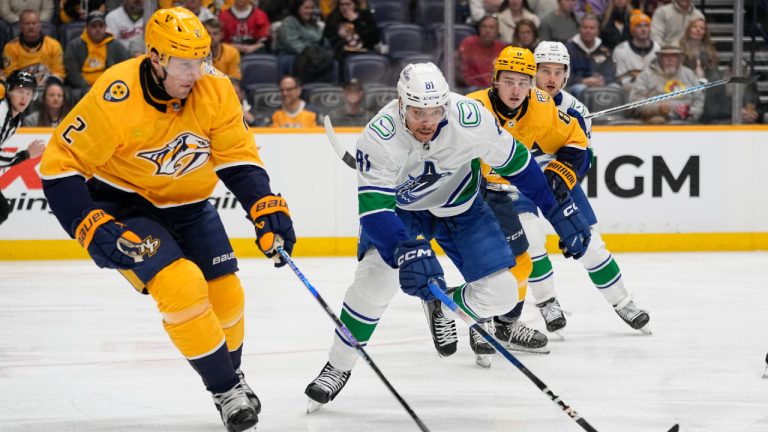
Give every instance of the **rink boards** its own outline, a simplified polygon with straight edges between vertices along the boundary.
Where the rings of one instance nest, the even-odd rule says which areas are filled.
[[[764,167],[768,159],[768,126],[671,126],[667,127],[595,127],[592,140],[597,159],[583,185],[597,214],[600,229],[612,251],[628,251],[768,250],[768,205],[765,200],[768,187]],[[353,254],[358,230],[355,171],[343,164],[332,150],[322,129],[296,130],[253,129],[261,156],[268,168],[274,191],[280,192],[288,199],[299,240],[295,253],[299,255],[329,256]],[[45,259],[86,257],[79,247],[69,239],[48,209],[37,173],[38,160],[31,160],[7,170],[0,175],[0,188],[15,210],[0,228],[0,259]],[[252,241],[255,232],[231,194],[220,184],[210,201],[219,211],[239,256],[253,256],[258,253]],[[21,131],[6,144],[6,149],[23,148],[35,138],[50,138],[50,129],[28,129]],[[361,128],[338,128],[339,139],[352,153]]]

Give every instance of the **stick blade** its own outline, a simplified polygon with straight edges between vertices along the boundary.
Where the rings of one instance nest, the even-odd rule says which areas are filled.
[[[326,134],[334,150],[337,154],[347,166],[353,169],[356,169],[356,161],[354,157],[345,149],[339,141],[335,133],[330,117],[326,115],[323,119],[324,129],[325,127]]]
[[[759,75],[755,74],[750,76],[745,77],[739,76],[733,77],[729,79],[728,83],[739,84],[750,84],[755,81],[759,78]]]

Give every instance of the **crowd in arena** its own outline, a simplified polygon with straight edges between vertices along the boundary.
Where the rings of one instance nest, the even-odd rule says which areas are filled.
[[[158,0],[158,7],[184,6],[197,14],[212,37],[212,64],[231,79],[241,99],[244,115],[251,126],[304,127],[318,125],[325,113],[339,126],[363,126],[371,115],[396,96],[394,85],[398,72],[408,63],[430,61],[439,65],[443,56],[443,0]],[[704,14],[689,0],[456,0],[455,59],[456,90],[466,93],[491,86],[492,63],[505,46],[513,45],[534,50],[540,41],[560,41],[567,45],[571,63],[566,89],[593,109],[600,109],[600,101],[614,105],[640,100],[740,74],[722,66]],[[18,69],[29,71],[37,78],[41,92],[24,121],[25,126],[55,126],[107,68],[128,58],[144,54],[143,32],[144,0],[9,0],[0,3],[0,44],[5,78]],[[730,123],[730,86],[722,86],[604,119],[612,123],[674,124],[679,123]],[[763,123],[765,115],[755,84],[746,88],[741,114],[743,123]]]

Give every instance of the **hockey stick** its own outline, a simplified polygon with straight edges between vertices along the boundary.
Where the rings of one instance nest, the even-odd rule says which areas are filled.
[[[568,405],[548,388],[545,383],[524,366],[517,358],[506,349],[491,335],[471,317],[461,309],[458,306],[448,295],[444,293],[434,280],[430,279],[428,286],[433,295],[442,303],[447,306],[470,327],[482,335],[498,352],[515,366],[568,415],[572,419],[586,431],[591,432],[597,432],[597,430],[593,427],[570,406]],[[676,424],[667,432],[679,432],[679,425]]]
[[[394,388],[361,345],[336,315],[329,307],[322,297],[295,264],[288,253],[284,250],[282,246],[278,246],[277,250],[289,266],[320,304],[326,313],[332,320],[337,328],[354,346],[358,353],[370,366],[385,385],[395,397],[416,423],[421,431],[426,432],[430,431],[413,410]]]
[[[617,107],[611,108],[586,115],[583,119],[589,119],[603,116],[620,111],[627,110],[644,106],[680,96],[696,92],[725,84],[749,84],[757,79],[757,75],[746,77],[741,77],[737,76],[726,79],[721,79],[674,92],[655,96],[639,101],[628,103]]]
[[[356,169],[356,161],[354,157],[347,151],[345,149],[339,141],[336,135],[331,122],[330,117],[326,115],[323,120],[326,133],[329,141],[333,147],[334,150],[346,165],[353,169]]]

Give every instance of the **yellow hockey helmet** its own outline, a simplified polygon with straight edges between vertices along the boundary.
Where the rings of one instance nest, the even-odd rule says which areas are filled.
[[[498,78],[498,74],[503,71],[508,71],[520,73],[534,77],[536,73],[536,62],[533,53],[528,49],[519,47],[509,46],[504,48],[495,61],[493,76],[494,81]]]
[[[210,54],[211,38],[203,25],[195,14],[183,7],[175,7],[166,9],[159,9],[151,17],[146,27],[145,38],[147,52],[156,51],[160,57],[161,64],[166,65],[170,57],[176,57],[186,59],[206,59]]]

